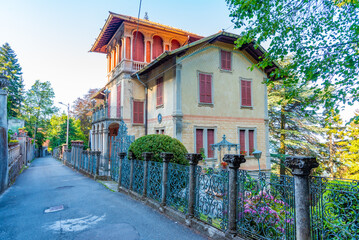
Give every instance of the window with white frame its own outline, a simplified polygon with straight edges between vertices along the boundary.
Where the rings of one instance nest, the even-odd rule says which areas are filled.
[[[252,155],[253,151],[257,148],[256,143],[257,136],[256,129],[254,128],[239,128],[239,136],[240,152],[242,155],[246,155],[247,156]]]
[[[196,153],[200,153],[203,152],[207,158],[214,158],[215,156],[214,152],[211,148],[211,144],[215,144],[215,137],[216,129],[214,128],[205,128],[197,127],[199,128],[195,128],[195,142],[194,140],[195,145],[195,149]]]

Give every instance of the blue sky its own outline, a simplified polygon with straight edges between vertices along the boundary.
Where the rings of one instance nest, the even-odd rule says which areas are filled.
[[[60,101],[71,104],[77,97],[84,95],[91,88],[98,88],[103,87],[106,81],[106,60],[103,54],[88,52],[104,24],[109,11],[137,17],[139,4],[139,0],[134,1],[114,0],[56,0],[0,0],[0,44],[9,43],[18,56],[19,61],[23,69],[23,75],[26,89],[28,88],[38,79],[42,81],[50,81],[56,94],[56,103]],[[162,0],[142,0],[141,19],[147,11],[150,20],[156,22],[186,30],[200,35],[207,36],[224,29],[230,32],[239,33],[238,29],[234,31],[228,8],[224,0],[184,0],[180,1]],[[348,112],[352,113],[352,107]]]

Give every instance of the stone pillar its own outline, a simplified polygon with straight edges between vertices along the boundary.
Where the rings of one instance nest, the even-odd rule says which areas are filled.
[[[119,191],[121,186],[122,170],[122,164],[124,157],[125,159],[126,153],[124,152],[120,152],[119,154],[118,152],[119,162],[119,170],[118,175],[119,179],[118,184],[118,189]]]
[[[108,129],[104,129],[103,132],[103,151],[104,171],[106,172],[105,175],[108,175],[109,167],[109,147],[108,141],[109,143],[108,133],[109,133]]]
[[[151,152],[144,152],[142,155],[144,159],[144,175],[143,182],[143,194],[142,198],[145,199],[147,196],[147,186],[148,170],[148,162],[152,159],[153,155],[153,153]]]
[[[75,149],[76,143],[75,141],[71,141],[71,162],[72,168],[75,168],[75,155],[76,157],[75,153],[76,147]]]
[[[8,82],[6,78],[0,76],[0,193],[1,193],[7,188],[8,184],[8,135],[7,114],[7,91],[1,89],[7,85],[4,84]]]
[[[311,240],[310,214],[310,199],[309,176],[312,169],[318,167],[319,165],[315,157],[291,156],[286,158],[285,165],[291,169],[294,177],[295,196],[296,222],[296,240]]]
[[[128,159],[130,162],[130,177],[129,190],[131,190],[132,192],[133,188],[133,179],[134,163],[134,156],[132,152],[128,155]]]
[[[186,155],[187,160],[188,160],[190,165],[189,170],[189,183],[188,202],[188,217],[193,218],[194,214],[195,202],[195,198],[196,178],[196,168],[198,164],[199,161],[203,159],[202,158],[201,154],[193,153],[191,153]]]
[[[167,186],[168,172],[168,165],[171,159],[173,159],[174,156],[173,153],[167,152],[162,152],[160,155],[160,156],[163,160],[163,165],[162,182],[162,194],[161,205],[164,206],[166,205]]]
[[[96,164],[95,179],[99,176],[99,165],[101,152],[99,151],[95,151],[94,154],[95,154]]]
[[[226,235],[234,237],[237,232],[237,220],[236,216],[237,212],[237,200],[238,196],[237,177],[238,170],[240,166],[241,163],[245,163],[247,161],[244,157],[244,155],[232,154],[225,154],[223,160],[224,162],[228,163],[229,169],[229,206],[228,223],[228,229]]]

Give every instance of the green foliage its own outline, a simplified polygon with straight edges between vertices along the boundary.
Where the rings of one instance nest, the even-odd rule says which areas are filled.
[[[7,107],[7,111],[8,117],[17,117],[21,116],[20,111],[24,97],[24,85],[22,77],[22,70],[20,65],[18,62],[17,57],[14,51],[13,51],[8,43],[5,43],[0,49],[0,75],[5,76],[8,80],[8,87],[5,89],[8,90]]]
[[[269,42],[269,47],[263,58],[255,65],[260,68],[271,67],[274,61],[288,61],[287,65],[276,69],[270,76],[274,78],[285,78],[284,83],[292,91],[286,96],[290,98],[297,95],[296,87],[309,86],[320,100],[325,104],[326,108],[337,106],[341,103],[347,103],[351,104],[359,98],[359,40],[359,1],[322,0],[324,1],[308,0],[291,1],[287,0],[226,0],[231,12],[232,20],[236,27],[241,30],[241,38],[237,40],[237,46],[240,47],[255,40],[255,48],[264,42]],[[313,104],[309,101],[304,102],[308,104]]]
[[[186,158],[187,151],[183,144],[178,140],[170,137],[166,135],[156,134],[152,134],[154,135],[149,135],[141,137],[135,140],[130,146],[129,151],[133,152],[137,160],[138,159],[143,160],[142,155],[143,152],[153,152],[154,154],[153,161],[162,162],[160,155],[161,152],[170,152],[174,154],[174,158],[170,162],[181,164],[188,165],[188,161]]]
[[[20,141],[16,140],[10,140],[9,143],[18,143]]]

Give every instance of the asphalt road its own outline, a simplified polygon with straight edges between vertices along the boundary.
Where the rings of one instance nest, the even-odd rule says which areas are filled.
[[[101,184],[74,171],[52,158],[48,157],[36,159],[29,168],[24,171],[17,179],[14,185],[0,196],[0,239],[19,239],[29,240],[34,239],[38,240],[45,239],[108,239],[133,240],[137,239],[164,240],[187,240],[206,239],[185,226],[177,223],[164,216],[147,206],[121,193],[109,191]],[[64,209],[57,207],[63,205]],[[50,210],[59,210],[54,212]]]

